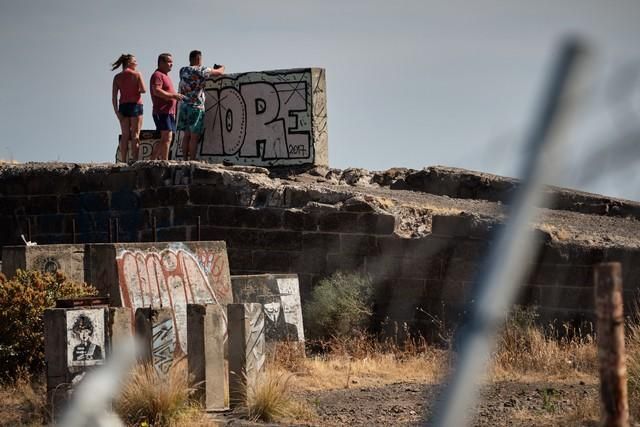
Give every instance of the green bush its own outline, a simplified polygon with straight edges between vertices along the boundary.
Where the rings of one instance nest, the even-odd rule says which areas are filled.
[[[77,283],[67,280],[61,272],[44,274],[36,271],[24,271],[18,270],[15,277],[8,279],[0,275],[0,382],[14,381],[19,373],[27,372],[32,375],[41,372],[44,367],[44,334],[43,315],[46,308],[54,307],[57,299],[87,296],[98,294],[96,289],[83,283]]]
[[[338,272],[320,281],[313,290],[310,300],[304,307],[303,311],[305,327],[310,338],[319,338],[332,336],[339,337],[344,337],[368,327],[373,313],[374,289],[371,280],[366,276],[359,274]]]

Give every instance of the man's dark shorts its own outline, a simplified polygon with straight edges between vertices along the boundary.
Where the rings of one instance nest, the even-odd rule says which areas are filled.
[[[171,114],[164,114],[153,114],[153,119],[156,126],[156,130],[161,131],[167,131],[176,132],[176,124],[175,115]]]
[[[137,117],[143,115],[143,105],[134,103],[124,103],[119,105],[118,111],[125,117]]]

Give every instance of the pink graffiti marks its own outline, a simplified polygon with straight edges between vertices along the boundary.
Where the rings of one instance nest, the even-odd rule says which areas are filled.
[[[215,293],[219,297],[219,302],[224,303],[232,302],[230,279],[226,273],[228,271],[226,258],[220,252],[209,251],[205,249],[197,249],[197,258],[211,279],[211,285]]]
[[[226,258],[222,254],[201,250],[198,258],[191,250],[183,246],[177,246],[160,250],[122,250],[116,258],[120,280],[120,288],[124,306],[132,307],[132,311],[140,307],[169,307],[173,309],[173,321],[175,328],[176,341],[184,354],[186,354],[186,307],[188,303],[229,303],[229,283],[222,284],[225,279],[229,282],[228,276],[225,272]],[[207,259],[207,266],[198,259]]]

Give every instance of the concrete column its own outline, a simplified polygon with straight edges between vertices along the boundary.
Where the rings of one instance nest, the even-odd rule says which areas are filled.
[[[229,402],[231,408],[245,406],[249,395],[255,388],[265,368],[265,324],[262,304],[251,303],[249,304],[231,304],[227,305],[228,317],[229,378]]]
[[[197,304],[187,304],[187,336],[188,370],[197,390],[195,395],[206,410],[219,410],[228,408],[227,398],[227,373],[225,368],[224,351],[224,343],[227,332],[224,308],[216,304],[201,305]]]
[[[65,406],[71,386],[71,376],[67,367],[66,318],[65,309],[46,309],[44,315],[44,331],[46,372],[47,382],[47,406],[53,420],[58,419],[62,412]]]
[[[144,308],[138,308],[135,313],[135,331],[137,336],[141,339],[143,346],[141,353],[141,360],[147,363],[151,363],[158,374],[163,376],[167,375],[174,362],[176,349],[176,336],[174,328],[173,315],[172,310],[165,308],[156,309],[148,307]]]
[[[72,390],[82,379],[87,371],[105,362],[105,355],[108,339],[107,327],[108,311],[106,307],[83,307],[70,309],[56,308],[45,310],[44,320],[45,359],[47,367],[47,399],[49,410],[54,420],[58,418],[65,407]]]
[[[114,350],[123,339],[127,339],[133,335],[133,321],[131,311],[128,307],[111,307],[108,311],[108,319],[105,323],[107,326],[107,334],[109,338],[108,345],[108,356]]]

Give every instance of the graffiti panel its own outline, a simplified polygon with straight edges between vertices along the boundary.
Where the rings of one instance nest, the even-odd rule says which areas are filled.
[[[326,103],[324,70],[315,68],[233,74],[212,78],[206,82],[205,127],[198,149],[197,159],[216,163],[225,162],[263,166],[279,166],[309,164],[326,164]],[[183,158],[181,147],[182,135],[179,131],[175,142],[171,148],[171,159]]]
[[[140,135],[139,156],[139,160],[151,160],[151,155],[155,146],[160,140],[160,132],[155,130],[141,130]],[[123,160],[120,155],[118,147],[122,136],[118,134],[118,144],[116,145],[115,160],[117,162],[127,162],[132,160],[131,152],[127,153],[127,158]]]
[[[235,303],[259,303],[263,305],[265,320],[265,334],[267,342],[288,340],[293,341],[304,341],[304,336],[298,279],[297,275],[286,274],[282,275],[265,274],[261,275],[232,276],[232,284]]]
[[[181,243],[171,243],[166,247],[134,248],[124,248],[117,253],[116,262],[118,270],[120,291],[123,298],[123,305],[134,309],[142,307],[164,307],[173,309],[173,318],[176,341],[185,355],[187,348],[187,336],[186,332],[187,316],[186,308],[188,303],[206,304],[213,303],[225,305],[233,300],[230,290],[228,261],[224,250],[201,247],[194,250]]]

